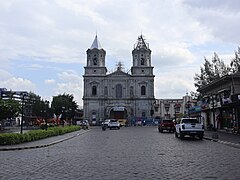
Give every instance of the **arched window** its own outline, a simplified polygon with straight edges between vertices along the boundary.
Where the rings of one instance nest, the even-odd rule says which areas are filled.
[[[97,87],[96,86],[92,86],[92,95],[97,95]]]
[[[144,58],[141,58],[141,65],[145,65],[145,61]]]
[[[116,87],[116,98],[122,98],[122,85],[121,84],[117,84]]]
[[[141,95],[146,95],[146,88],[143,84],[143,86],[141,86]]]
[[[93,64],[96,65],[97,65],[97,58],[95,56],[93,59]]]

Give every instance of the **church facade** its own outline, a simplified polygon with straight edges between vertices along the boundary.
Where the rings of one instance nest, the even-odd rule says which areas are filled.
[[[142,35],[138,37],[137,43],[134,45],[134,49],[132,51],[132,62],[131,73],[124,72],[120,62],[115,72],[107,73],[107,68],[105,64],[106,51],[102,48],[97,36],[97,34],[91,46],[87,51],[87,64],[85,67],[85,72],[83,76],[84,83],[83,104],[84,118],[90,121],[94,120],[99,121],[112,118],[117,119],[127,119],[129,123],[138,119],[147,119],[152,118],[155,99],[154,94],[154,82],[153,67],[151,64],[151,51],[148,44],[145,40]]]

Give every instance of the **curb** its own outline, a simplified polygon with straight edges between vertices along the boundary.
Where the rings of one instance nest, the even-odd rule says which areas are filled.
[[[208,137],[203,137],[203,139],[209,140],[214,142],[218,142],[218,143],[230,146],[236,148],[240,149],[240,144],[232,143],[233,142],[223,141],[221,140]]]
[[[4,148],[0,148],[0,151],[11,151],[18,150],[31,149],[42,148],[54,145],[65,141],[81,135],[86,133],[90,130],[86,130],[82,132],[75,135],[69,136],[69,137],[54,141],[50,143],[41,145],[30,146],[20,147],[16,147]]]

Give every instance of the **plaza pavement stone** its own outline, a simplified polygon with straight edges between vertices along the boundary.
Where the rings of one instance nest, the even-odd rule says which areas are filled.
[[[42,148],[29,149],[18,151],[1,151],[0,156],[1,166],[0,179],[102,179],[134,179],[204,179],[237,180],[240,176],[240,172],[237,167],[240,167],[240,149],[206,140],[200,140],[189,138],[185,138],[182,140],[175,138],[173,133],[159,133],[156,127],[124,127],[119,130],[110,130],[102,131],[100,127],[95,127],[86,133],[63,142]]]

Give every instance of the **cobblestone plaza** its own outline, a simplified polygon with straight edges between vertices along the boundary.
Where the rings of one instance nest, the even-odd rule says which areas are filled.
[[[222,144],[206,140],[201,141],[196,139],[186,138],[182,140],[175,138],[173,133],[159,133],[156,127],[128,127],[117,130],[110,130],[102,131],[100,127],[90,129],[90,131],[81,135],[55,145],[44,148],[13,151],[0,151],[1,170],[0,179],[225,179],[230,179],[234,180],[240,178],[240,173],[237,167],[240,167],[240,156],[239,149]]]

